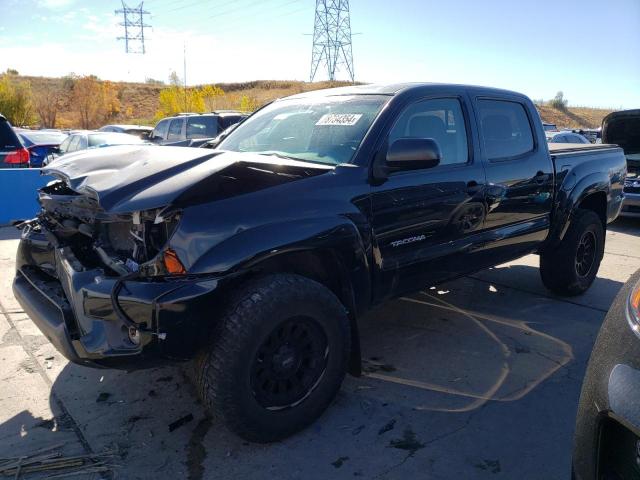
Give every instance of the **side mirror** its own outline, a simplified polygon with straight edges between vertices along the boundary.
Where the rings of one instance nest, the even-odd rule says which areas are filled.
[[[440,149],[436,141],[430,138],[400,138],[389,146],[386,157],[386,165],[389,172],[403,171],[432,168],[440,164],[441,156]]]

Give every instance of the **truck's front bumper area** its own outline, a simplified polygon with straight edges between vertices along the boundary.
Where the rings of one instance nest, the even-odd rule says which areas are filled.
[[[117,278],[106,276],[104,270],[99,268],[91,269],[84,268],[68,247],[54,247],[41,232],[27,231],[19,245],[16,263],[17,269],[13,285],[14,295],[31,319],[58,350],[72,362],[99,367],[134,369],[156,365],[158,359],[186,359],[192,356],[214,319],[212,297],[219,284],[219,278],[139,279],[122,281],[117,296],[113,294]]]
[[[625,192],[624,200],[620,214],[620,216],[640,218],[640,194],[635,193],[631,193]]]

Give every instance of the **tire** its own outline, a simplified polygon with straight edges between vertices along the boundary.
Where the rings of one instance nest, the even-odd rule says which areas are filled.
[[[564,238],[554,249],[543,252],[540,256],[540,271],[542,280],[545,286],[554,293],[565,296],[574,296],[584,293],[592,284],[596,276],[604,254],[605,232],[601,219],[596,213],[590,210],[578,209]]]
[[[233,295],[214,331],[212,345],[194,361],[196,387],[206,406],[215,418],[219,418],[234,432],[246,440],[260,443],[281,440],[303,429],[315,421],[331,403],[339,390],[347,369],[350,345],[349,320],[345,309],[333,293],[319,283],[297,275],[276,274],[252,280]]]

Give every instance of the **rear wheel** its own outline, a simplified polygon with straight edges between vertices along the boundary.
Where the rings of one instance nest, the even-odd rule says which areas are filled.
[[[571,296],[583,293],[591,286],[597,274],[604,252],[605,232],[600,217],[594,212],[590,210],[578,209],[572,222],[561,243],[555,249],[546,251],[540,255],[540,271],[543,283],[550,290],[560,295]]]
[[[214,415],[222,419],[229,428],[245,439],[257,442],[266,442],[280,440],[306,427],[322,414],[338,392],[346,371],[350,343],[348,319],[344,308],[332,292],[316,282],[296,275],[271,275],[250,282],[235,295],[220,321],[210,348],[199,357],[197,367],[200,371],[196,375],[197,387],[205,403]]]

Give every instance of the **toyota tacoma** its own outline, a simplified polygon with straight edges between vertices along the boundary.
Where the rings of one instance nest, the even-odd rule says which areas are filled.
[[[360,374],[360,351],[357,321],[373,304],[532,253],[539,253],[542,281],[553,293],[579,295],[592,284],[603,256],[606,226],[618,216],[622,203],[626,164],[622,150],[613,145],[547,145],[543,125],[532,102],[522,94],[489,88],[430,84],[399,84],[350,87],[305,93],[276,101],[254,113],[222,140],[216,149],[145,146],[112,146],[53,163],[42,172],[56,178],[38,192],[41,210],[35,219],[23,222],[13,287],[17,300],[49,340],[71,361],[88,366],[133,369],[173,360],[192,361],[196,385],[208,409],[242,437],[257,442],[276,441],[304,428],[321,415],[337,394],[346,372]]]

